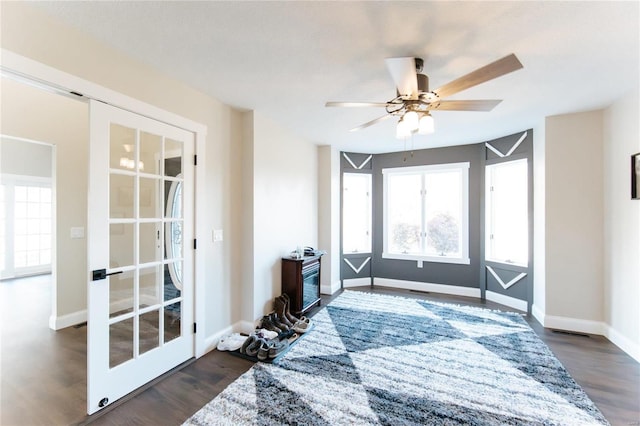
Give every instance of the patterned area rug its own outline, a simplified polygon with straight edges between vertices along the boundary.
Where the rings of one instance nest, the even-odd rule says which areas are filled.
[[[410,425],[578,425],[609,424],[601,413],[519,314],[366,293],[346,291],[313,317],[316,327],[275,364],[258,363],[188,420],[184,425],[270,425],[293,424],[308,425],[369,424]]]

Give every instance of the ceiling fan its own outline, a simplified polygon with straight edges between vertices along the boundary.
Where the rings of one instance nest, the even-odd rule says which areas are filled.
[[[421,58],[406,57],[392,58],[385,59],[386,66],[397,88],[397,96],[386,102],[327,102],[325,107],[386,107],[386,114],[352,129],[349,131],[357,131],[368,127],[394,116],[400,118],[396,130],[396,137],[403,139],[414,133],[426,134],[434,132],[434,123],[430,111],[491,111],[502,100],[443,100],[447,97],[474,86],[523,68],[523,66],[513,53],[448,83],[433,91],[429,90],[429,84],[427,75],[421,73],[424,62]]]

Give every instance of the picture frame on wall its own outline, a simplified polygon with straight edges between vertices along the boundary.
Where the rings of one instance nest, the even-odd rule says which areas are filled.
[[[631,198],[636,200],[640,200],[640,153],[631,155]]]

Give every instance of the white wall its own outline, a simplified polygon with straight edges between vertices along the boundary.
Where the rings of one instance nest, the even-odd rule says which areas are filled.
[[[328,252],[322,259],[321,276],[321,293],[326,294],[332,294],[340,288],[340,215],[340,152],[335,148],[327,145],[318,147],[318,166],[319,170],[318,179],[318,249]]]
[[[0,172],[3,174],[9,174],[25,176],[30,176],[52,178],[52,146],[48,144],[24,141],[3,136],[0,140]],[[7,80],[3,78],[2,85],[4,85]],[[1,134],[3,129],[0,129]]]
[[[602,140],[603,131],[601,110],[547,117],[545,125],[545,262],[546,269],[545,282],[545,307],[546,315],[558,321],[569,319],[583,327],[597,327],[604,318],[602,299],[603,295],[603,244],[604,232]],[[581,331],[601,332],[595,329]]]
[[[237,153],[232,150],[232,143],[237,135],[231,134],[237,129],[232,126],[234,111],[229,107],[175,80],[171,79],[83,34],[50,18],[39,10],[34,10],[27,2],[3,2],[1,20],[1,42],[3,48],[122,93],[205,125],[208,129],[206,148],[206,161],[200,161],[198,166],[206,169],[206,186],[197,188],[197,197],[205,197],[207,206],[206,229],[198,230],[200,238],[199,249],[205,250],[207,262],[205,267],[206,293],[197,297],[203,298],[207,311],[205,333],[212,334],[236,321],[241,301],[235,298],[231,283],[240,281],[240,259],[233,255],[235,246],[240,241],[232,236],[232,193],[241,190],[240,183],[232,172]],[[84,222],[86,215],[86,180],[77,179],[73,184],[77,186],[73,201],[85,206],[76,211]],[[211,236],[213,229],[225,230],[225,241],[213,243]],[[78,142],[75,147],[77,153],[87,149],[86,143]],[[86,277],[86,266],[78,269]],[[81,163],[87,162],[85,154]],[[79,300],[84,297],[78,293]]]
[[[310,246],[317,247],[318,211],[318,158],[316,146],[310,142],[296,136],[257,113],[253,113],[253,302],[253,319],[257,319],[272,309],[273,298],[281,294],[281,257],[286,256],[298,246]]]
[[[544,314],[546,310],[546,279],[545,250],[546,244],[545,237],[546,233],[545,216],[546,205],[545,194],[545,124],[543,119],[535,128],[533,132],[534,138],[533,143],[534,207],[534,236],[533,252],[534,264],[534,286],[532,313],[542,324],[544,321]]]
[[[2,133],[29,139],[55,144],[56,170],[55,210],[56,220],[56,248],[53,260],[56,266],[54,270],[57,284],[57,294],[53,308],[51,325],[55,327],[58,319],[85,310],[87,293],[86,254],[86,239],[70,239],[70,231],[73,226],[86,228],[88,137],[88,107],[85,103],[48,92],[10,80],[2,77],[1,106]]]
[[[639,122],[640,112],[638,91],[634,90],[604,111],[604,200],[605,204],[604,217],[605,247],[604,247],[604,319],[609,328],[608,333],[609,338],[640,361],[640,200],[631,200],[630,195],[630,155],[640,153],[640,129]]]

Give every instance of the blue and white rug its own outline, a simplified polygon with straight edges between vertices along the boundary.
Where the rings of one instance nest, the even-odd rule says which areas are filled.
[[[275,364],[258,363],[188,420],[184,425],[278,425],[287,424],[310,425],[346,425],[369,424],[406,425],[597,425],[609,423],[519,314],[367,293],[346,291],[313,317],[316,327]]]

